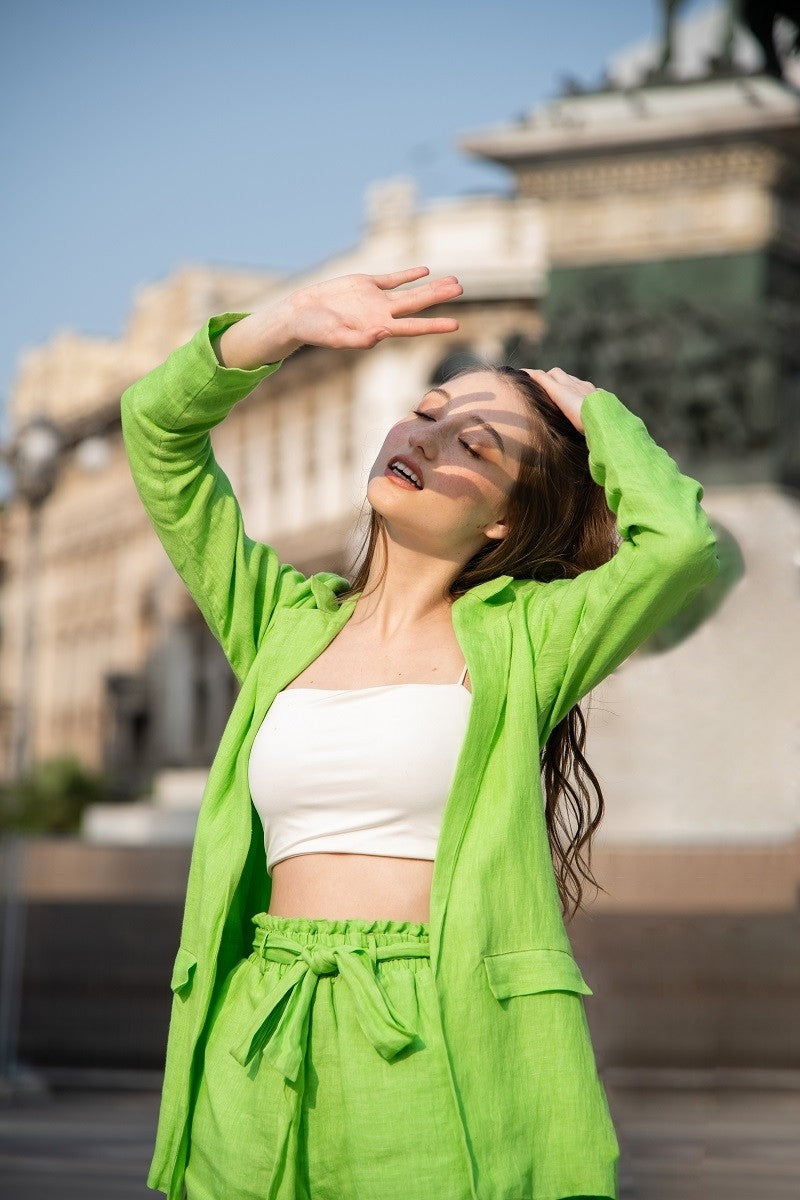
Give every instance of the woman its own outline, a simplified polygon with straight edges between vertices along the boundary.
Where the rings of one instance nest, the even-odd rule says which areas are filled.
[[[389,432],[370,472],[367,496],[372,511],[368,550],[352,581],[326,571],[308,578],[245,533],[235,496],[211,449],[209,429],[300,345],[368,349],[385,338],[454,332],[455,319],[415,315],[463,293],[454,276],[397,291],[429,273],[419,267],[386,275],[353,275],[316,284],[251,314],[221,314],[121,397],[123,431],[133,475],[150,520],[243,684],[208,778],[195,835],[182,931],[171,981],[174,996],[159,1126],[148,1186],[188,1200],[423,1200],[551,1200],[581,1196],[615,1196],[618,1145],[593,1055],[581,997],[591,993],[573,957],[562,919],[570,899],[580,903],[581,850],[601,817],[588,818],[567,778],[571,768],[586,768],[579,700],[716,574],[719,565],[698,482],[684,475],[617,397],[561,370],[471,369],[426,392]],[[561,809],[572,801],[573,830]]]

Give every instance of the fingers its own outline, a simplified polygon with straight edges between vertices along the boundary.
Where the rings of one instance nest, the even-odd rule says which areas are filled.
[[[575,376],[568,373],[559,367],[555,367],[550,370],[549,374],[561,382],[591,387],[592,389],[593,385],[588,381]]]
[[[545,387],[549,383],[554,383],[562,386],[575,385],[594,390],[594,386],[590,381],[584,380],[569,374],[559,367],[555,367],[546,372],[540,369],[519,368]]]
[[[573,378],[557,366],[547,371],[540,369],[536,369],[520,368],[526,373],[533,377],[540,376],[545,377],[549,376],[568,379]]]
[[[392,321],[389,336],[418,336],[427,334],[456,332],[459,328],[458,322],[452,318],[409,318]]]
[[[395,272],[386,274],[372,276],[373,279],[377,286],[383,289],[392,288],[396,287],[406,282],[410,282],[429,274],[429,268],[425,266],[419,266]]]
[[[539,384],[553,402],[556,403],[550,388],[558,382],[553,379],[549,373],[539,369],[519,368],[535,382]]]
[[[434,304],[447,302],[463,294],[463,288],[455,276],[449,276],[407,291],[398,293],[391,299],[391,312],[393,317],[403,317],[417,312],[424,308]]]

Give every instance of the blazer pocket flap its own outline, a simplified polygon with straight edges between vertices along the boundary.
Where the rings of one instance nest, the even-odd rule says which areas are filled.
[[[567,952],[549,948],[535,948],[484,955],[483,958],[490,988],[495,997],[500,1000],[516,995],[552,991],[568,991],[589,995],[593,992],[586,983],[574,958]]]
[[[188,988],[197,962],[197,956],[181,945],[178,949],[174,963],[170,984],[171,990],[179,993]]]

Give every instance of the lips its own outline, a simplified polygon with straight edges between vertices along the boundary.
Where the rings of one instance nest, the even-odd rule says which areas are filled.
[[[424,476],[417,462],[405,455],[393,455],[389,460],[386,470],[388,474],[393,474],[391,469],[394,463],[400,463],[412,470],[419,481],[420,486],[419,491],[425,486]]]

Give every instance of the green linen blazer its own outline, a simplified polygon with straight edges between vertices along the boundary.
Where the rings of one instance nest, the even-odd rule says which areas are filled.
[[[503,575],[474,587],[452,604],[453,629],[469,669],[473,694],[467,730],[445,807],[431,881],[430,950],[452,1083],[479,1200],[549,1200],[578,1195],[616,1198],[619,1149],[590,1039],[582,997],[592,994],[574,958],[560,908],[545,822],[538,750],[569,710],[662,624],[678,613],[719,570],[716,541],[700,502],[704,491],[651,438],[643,421],[610,392],[597,388],[581,406],[591,472],[616,516],[621,542],[612,560],[573,579],[544,583]],[[200,1056],[216,995],[229,970],[252,950],[252,915],[269,909],[271,887],[262,821],[250,797],[246,767],[253,739],[277,693],[318,657],[353,614],[356,598],[338,603],[349,581],[331,571],[305,576],[263,543],[248,536],[232,485],[213,455],[209,431],[281,363],[245,370],[220,366],[210,341],[246,313],[215,315],[166,361],[129,387],[121,397],[122,433],[135,485],[157,535],[227,657],[241,685],[209,773],[196,826],[181,931],[171,978],[172,1004],[157,1134],[147,1186],[181,1200]]]

